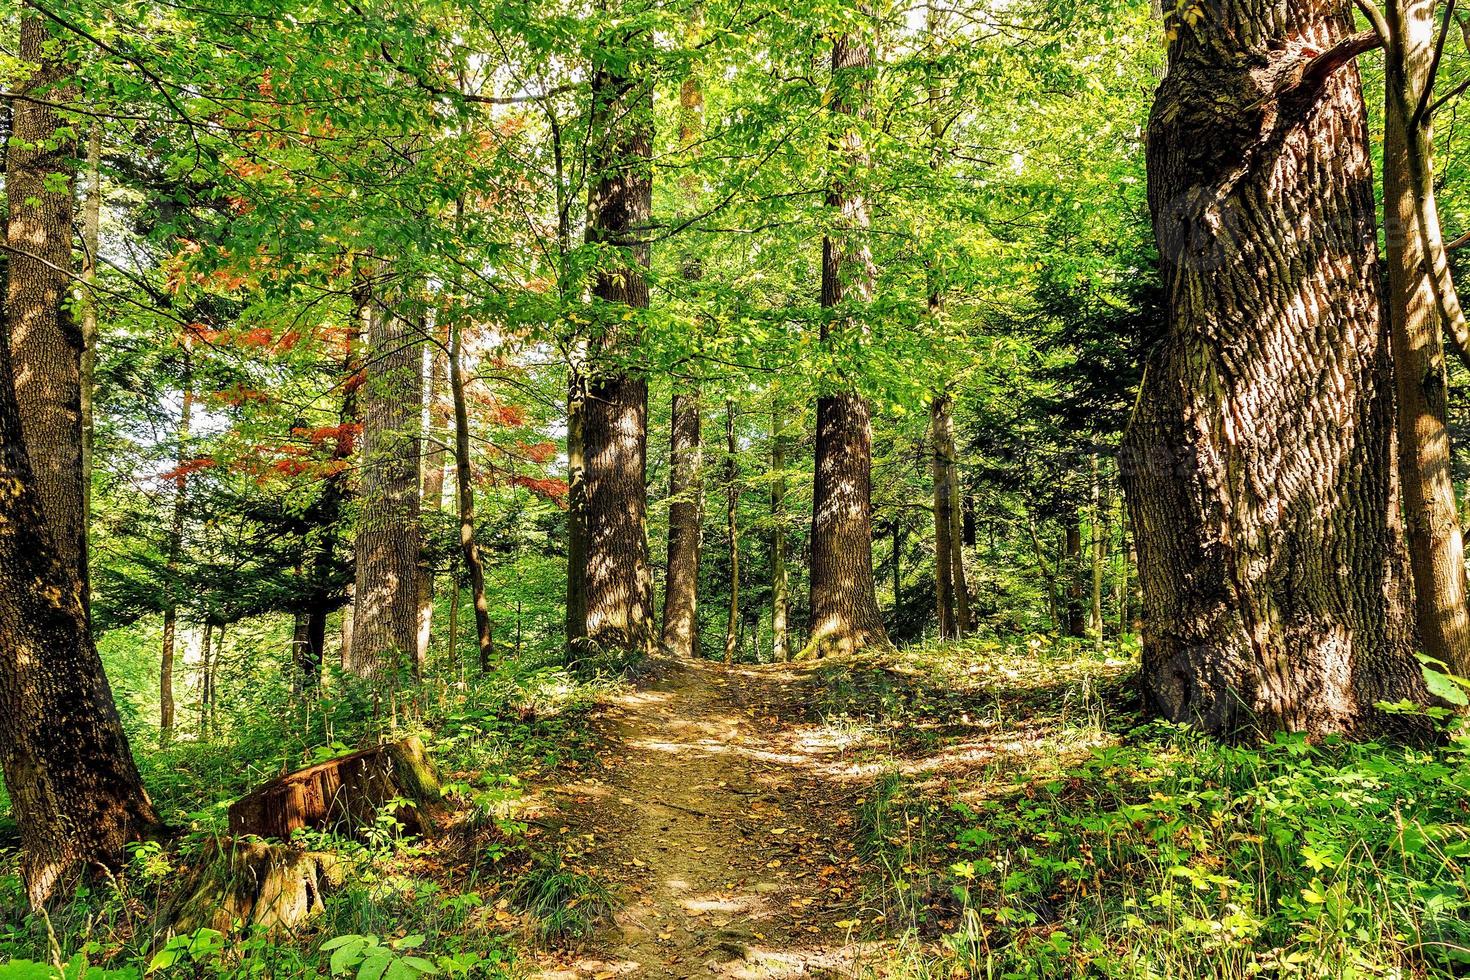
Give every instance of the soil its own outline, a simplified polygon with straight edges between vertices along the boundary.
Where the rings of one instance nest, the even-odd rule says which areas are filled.
[[[598,776],[547,788],[567,822],[560,832],[570,860],[609,883],[618,901],[617,918],[575,953],[549,954],[538,976],[551,980],[632,976],[642,978],[851,976],[861,960],[864,946],[851,937],[874,932],[874,922],[864,922],[858,861],[854,854],[853,810],[861,785],[850,778],[840,735],[821,725],[811,706],[817,689],[808,669],[783,665],[732,669],[701,662],[663,663],[641,689],[618,698],[604,718],[606,749]]]

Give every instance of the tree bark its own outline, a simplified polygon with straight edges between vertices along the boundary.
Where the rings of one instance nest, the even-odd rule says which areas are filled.
[[[586,380],[581,368],[575,364],[569,369],[567,427],[568,482],[568,556],[566,612],[567,664],[575,663],[585,654],[587,633],[587,546],[587,510],[584,430],[585,426]]]
[[[645,273],[649,260],[649,245],[641,240],[651,216],[653,119],[651,84],[639,68],[601,59],[592,72],[593,134],[587,241],[607,248],[604,268],[599,268],[593,288],[593,313],[599,329],[593,340],[592,368],[582,412],[586,494],[586,628],[588,645],[595,651],[646,654],[653,652],[655,635],[652,575],[646,532],[647,383],[642,374],[627,363],[634,342],[628,311],[646,309],[650,303]]]
[[[442,510],[445,479],[446,435],[450,411],[445,404],[445,388],[447,384],[447,355],[440,343],[426,344],[425,384],[424,397],[427,422],[423,463],[421,507],[437,514]],[[429,555],[421,540],[417,576],[418,611],[415,656],[416,672],[421,676],[427,661],[431,642],[435,596],[435,572]]]
[[[135,765],[88,625],[84,584],[78,334],[64,310],[69,284],[65,271],[71,267],[71,188],[58,194],[45,188],[46,177],[69,166],[70,149],[28,149],[20,141],[53,141],[60,122],[48,106],[16,99],[12,106],[12,140],[7,153],[8,243],[26,254],[11,253],[7,264],[5,342],[0,344],[0,493],[6,501],[0,527],[0,766],[22,840],[21,870],[29,900],[39,907],[80,872],[96,865],[118,867],[126,844],[152,831],[158,822]],[[41,99],[56,98],[58,84],[66,81],[64,52],[56,51],[40,16],[22,17],[20,55],[38,69],[19,87]],[[39,433],[44,479],[32,465],[16,379],[16,369],[54,368],[62,390],[45,393],[56,412]],[[14,350],[33,357],[47,340],[61,345],[38,360],[12,360]],[[33,412],[40,401],[34,380],[27,384]]]
[[[387,681],[396,688],[398,673],[413,656],[417,643],[417,567],[419,548],[419,433],[421,396],[420,339],[410,320],[369,303],[364,306],[369,341],[364,381],[360,393],[363,416],[363,442],[361,460],[361,500],[356,539],[356,575],[355,604],[348,670],[361,677]]]
[[[449,376],[455,423],[455,469],[461,552],[471,580],[472,603],[475,615],[479,661],[483,672],[493,663],[494,655],[483,561],[480,554],[476,534],[476,522],[470,435],[466,388],[463,372],[463,325],[457,318],[450,326]]]
[[[171,738],[175,723],[175,706],[173,688],[178,597],[178,573],[182,550],[188,501],[188,475],[181,471],[190,458],[191,427],[194,396],[192,352],[190,337],[186,334],[181,340],[181,411],[178,424],[175,460],[178,471],[174,478],[175,492],[168,538],[166,563],[167,595],[163,618],[159,689],[160,699],[160,741],[166,744]]]
[[[79,366],[80,414],[82,433],[83,505],[84,533],[90,554],[90,515],[93,492],[94,420],[94,385],[99,330],[98,299],[94,287],[97,274],[101,211],[103,198],[101,164],[103,126],[101,120],[94,120],[89,134],[87,164],[89,186],[83,209],[82,234],[83,251],[81,276],[83,287],[81,297],[81,320],[82,352]]]
[[[674,656],[693,658],[699,655],[699,636],[697,614],[702,523],[701,434],[701,405],[697,391],[674,394],[671,424],[671,496],[662,642],[664,649]]]
[[[703,507],[701,427],[701,398],[697,385],[674,393],[672,401],[670,454],[671,458],[669,532],[665,582],[662,640],[663,649],[675,656],[690,658],[699,656],[698,599]],[[703,132],[703,93],[698,75],[692,73],[682,81],[680,92],[679,139],[686,152],[694,154]],[[681,183],[681,195],[687,207],[697,205],[700,191],[697,177],[692,169]],[[683,279],[694,283],[702,278],[702,269],[697,254],[689,254],[682,263]]]
[[[733,400],[726,399],[726,486],[727,508],[727,546],[730,556],[730,572],[729,601],[724,652],[724,660],[727,665],[733,662],[739,638],[740,618],[740,561],[738,531],[738,508],[740,496],[739,471],[735,433],[736,408]]]
[[[204,625],[201,646],[199,685],[198,730],[201,741],[208,736],[210,705],[212,694],[212,672],[214,624],[207,620]]]
[[[787,535],[785,522],[786,468],[786,438],[784,432],[785,421],[778,393],[772,411],[772,423],[770,445],[772,475],[770,495],[771,545],[773,662],[784,662],[790,659],[789,616],[789,577],[787,565]]]
[[[1152,710],[1222,736],[1243,738],[1278,730],[1367,733],[1388,722],[1373,707],[1379,702],[1426,698],[1414,652],[1409,574],[1396,500],[1392,371],[1386,326],[1380,315],[1372,181],[1364,107],[1356,69],[1311,56],[1348,38],[1352,26],[1342,4],[1325,0],[1271,6],[1252,0],[1227,0],[1217,15],[1180,27],[1148,130],[1149,195],[1167,294],[1168,330],[1152,358],[1120,455],[1137,545],[1145,613],[1142,682]]]
[[[1103,594],[1104,566],[1108,536],[1106,517],[1107,507],[1104,501],[1102,492],[1099,459],[1095,453],[1091,456],[1091,504],[1089,521],[1090,541],[1089,555],[1091,564],[1091,599],[1088,630],[1097,642],[1100,650],[1103,637]]]
[[[1388,305],[1398,404],[1398,459],[1416,601],[1416,620],[1422,652],[1451,666],[1458,675],[1470,674],[1470,621],[1463,542],[1455,498],[1444,351],[1444,329],[1465,322],[1444,251],[1433,181],[1433,134],[1428,112],[1418,112],[1432,94],[1437,31],[1433,0],[1392,0],[1383,8],[1393,42],[1387,51],[1385,87],[1384,196]]]
[[[82,335],[70,312],[76,142],[67,123],[48,102],[65,102],[75,93],[70,62],[44,16],[33,12],[20,18],[18,58],[35,67],[19,88],[22,95],[32,96],[11,101],[11,135],[6,156],[8,284],[5,303],[16,400],[37,494],[59,560],[76,571],[70,581],[78,590],[84,611],[88,606],[81,378]]]
[[[818,397],[811,561],[812,636],[802,655],[819,657],[890,645],[878,605],[872,565],[871,426],[868,403],[858,392],[849,389],[824,393]],[[861,135],[847,119],[866,117],[873,54],[867,43],[852,35],[840,35],[834,43],[831,66],[833,91],[829,107],[838,126],[833,149],[841,173],[826,195],[835,228],[823,239],[822,306],[827,309],[866,304],[872,300],[876,274],[864,236],[869,225],[868,202],[856,182],[869,165]],[[840,324],[823,319],[822,339],[825,344],[836,331],[861,330],[859,323]]]
[[[1066,636],[1078,638],[1086,636],[1086,620],[1083,554],[1080,512],[1075,504],[1068,504],[1063,523],[1064,539],[1060,563],[1063,573],[1065,604]]]

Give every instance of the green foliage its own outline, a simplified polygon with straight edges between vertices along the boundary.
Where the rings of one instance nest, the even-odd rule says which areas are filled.
[[[536,936],[545,941],[574,941],[586,938],[612,914],[612,899],[606,885],[594,877],[567,864],[560,850],[536,856],[531,866],[519,878],[508,895],[514,905],[532,916]]]

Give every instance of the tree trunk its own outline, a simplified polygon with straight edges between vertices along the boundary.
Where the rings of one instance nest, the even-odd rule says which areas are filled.
[[[1086,636],[1086,623],[1082,537],[1080,512],[1075,505],[1069,504],[1064,519],[1064,535],[1063,550],[1059,564],[1062,569],[1065,599],[1066,635],[1075,638]]]
[[[479,661],[483,671],[493,662],[494,654],[483,563],[477,543],[474,492],[466,386],[463,371],[463,324],[457,319],[450,324],[449,376],[455,423],[455,468],[461,551],[466,568],[470,572],[472,600],[476,624]]]
[[[1090,531],[1091,595],[1089,631],[1100,647],[1103,639],[1103,586],[1107,536],[1106,514],[1107,508],[1103,499],[1098,457],[1094,453],[1091,458],[1091,504],[1089,526]]]
[[[872,564],[871,425],[868,402],[854,390],[837,390],[818,397],[811,565],[812,636],[802,655],[846,654],[868,646],[890,646],[877,600]],[[841,174],[832,184],[826,199],[834,214],[834,229],[823,241],[822,306],[826,309],[865,304],[872,300],[876,275],[865,239],[869,221],[867,200],[856,184],[869,164],[860,133],[840,121],[866,115],[873,53],[866,42],[851,35],[841,35],[833,45],[831,111],[838,126],[833,148]],[[861,324],[823,320],[822,341],[827,342],[834,331],[863,330]]]
[[[103,197],[101,167],[102,141],[102,121],[94,120],[91,127],[88,145],[87,167],[89,186],[83,209],[82,236],[83,245],[81,311],[82,354],[79,367],[80,377],[80,412],[82,436],[83,504],[84,533],[90,554],[90,515],[93,491],[94,419],[94,390],[99,324],[98,312],[99,304],[94,287],[97,274],[101,211]]]
[[[740,497],[739,470],[735,432],[736,409],[733,400],[726,399],[726,485],[727,507],[727,545],[730,556],[730,573],[729,602],[724,652],[724,660],[727,665],[733,662],[739,638],[740,618],[740,561],[738,531],[738,506]]]
[[[952,474],[950,466],[953,454],[952,400],[947,393],[939,393],[931,400],[931,432],[932,448],[931,467],[935,534],[936,574],[936,602],[939,632],[941,639],[954,639],[960,635],[955,606],[954,561],[953,539],[955,527],[953,501],[956,497],[949,482]]]
[[[417,571],[420,531],[419,438],[421,394],[421,349],[417,326],[395,312],[380,310],[371,301],[364,306],[369,341],[364,382],[360,394],[363,416],[363,441],[361,461],[361,501],[356,540],[356,585],[352,640],[348,668],[359,677],[389,680],[389,688],[396,688],[398,673],[414,654],[417,644]]]
[[[76,142],[67,123],[48,102],[67,102],[74,94],[71,63],[44,16],[32,12],[19,20],[19,58],[35,69],[19,86],[21,94],[33,96],[11,100],[11,134],[6,157],[8,267],[5,309],[16,399],[24,443],[35,479],[35,489],[59,560],[73,571],[70,584],[78,589],[84,611],[88,606],[81,379],[82,335],[70,312]]]
[[[166,558],[167,597],[163,616],[162,645],[160,664],[160,741],[165,744],[171,739],[175,721],[175,707],[173,691],[178,594],[177,578],[182,550],[188,501],[188,476],[181,471],[190,458],[191,427],[194,396],[191,338],[186,334],[181,340],[182,371],[181,413],[178,421],[175,463],[180,472],[174,477],[175,489]]]
[[[587,570],[587,511],[584,426],[586,398],[586,379],[579,367],[574,364],[569,371],[567,427],[568,481],[568,556],[566,612],[567,664],[579,661],[585,652],[587,633],[587,601],[586,592]]]
[[[650,83],[638,67],[600,62],[592,70],[593,136],[587,241],[607,248],[607,265],[598,270],[593,289],[593,313],[599,329],[593,340],[593,368],[582,413],[586,492],[586,641],[594,651],[648,654],[653,651],[655,632],[652,577],[646,533],[647,386],[644,377],[625,362],[635,339],[629,330],[628,310],[645,310],[650,302],[645,270],[649,262],[649,245],[642,239],[651,216],[653,116]]]
[[[696,392],[674,394],[671,424],[671,496],[662,643],[665,650],[675,656],[693,658],[699,655],[699,637],[697,611],[702,524],[701,434],[700,399]]]
[[[770,445],[772,476],[770,495],[771,533],[772,604],[773,662],[785,662],[790,658],[789,617],[789,578],[787,566],[787,536],[785,523],[786,465],[786,449],[783,413],[778,393],[772,412],[771,441]]]
[[[671,460],[669,530],[663,618],[662,645],[673,656],[692,658],[699,656],[699,635],[697,615],[702,522],[701,435],[701,400],[697,385],[687,391],[675,391],[672,402],[670,456]],[[703,94],[699,78],[693,72],[682,81],[680,92],[679,139],[686,152],[698,155],[696,148],[703,132]],[[692,168],[681,184],[680,194],[685,206],[696,207],[699,197],[699,180]],[[702,270],[697,254],[690,253],[681,264],[685,281],[696,282],[702,278]]]
[[[1383,7],[1394,42],[1387,56],[1384,152],[1384,196],[1388,305],[1398,404],[1398,456],[1406,528],[1415,590],[1418,636],[1423,652],[1451,666],[1458,675],[1470,674],[1470,622],[1464,552],[1453,481],[1443,329],[1465,321],[1450,276],[1443,245],[1433,182],[1433,134],[1427,111],[1420,113],[1432,92],[1437,31],[1433,0],[1392,0]]]
[[[438,342],[426,345],[425,385],[424,392],[427,421],[423,463],[421,507],[435,513],[442,511],[445,480],[446,435],[449,412],[444,398],[447,381],[447,355]],[[417,576],[418,611],[415,656],[416,673],[421,677],[427,661],[431,642],[435,596],[435,569],[421,540]]]
[[[213,639],[214,627],[212,621],[206,621],[204,625],[201,647],[199,686],[198,731],[201,742],[207,735],[212,679]]]
[[[1168,303],[1168,333],[1152,356],[1120,457],[1134,526],[1144,600],[1143,687],[1154,711],[1222,736],[1245,737],[1277,730],[1368,732],[1383,724],[1375,703],[1426,697],[1414,652],[1409,574],[1396,501],[1391,360],[1380,310],[1371,170],[1364,109],[1356,69],[1340,65],[1350,20],[1336,0],[1306,0],[1281,7],[1229,0],[1221,13],[1181,27],[1148,129],[1149,192]],[[1328,52],[1307,64],[1308,51]]]

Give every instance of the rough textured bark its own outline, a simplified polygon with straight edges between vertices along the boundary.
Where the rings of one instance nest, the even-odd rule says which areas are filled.
[[[361,502],[355,542],[356,562],[355,604],[348,669],[362,677],[394,677],[413,655],[417,642],[417,567],[419,547],[419,497],[420,347],[416,328],[404,317],[378,309],[371,302],[364,307],[369,341],[364,382],[360,390],[363,421],[361,472]]]
[[[600,332],[593,338],[592,375],[588,380],[582,431],[585,458],[586,636],[592,650],[651,653],[654,646],[655,630],[652,577],[646,533],[647,383],[641,374],[624,362],[631,346],[625,308],[646,309],[650,300],[644,271],[649,263],[649,245],[641,240],[650,219],[652,202],[652,97],[648,80],[634,67],[598,63],[592,74],[593,123],[592,180],[589,195],[588,242],[608,248],[609,264],[599,270],[593,289],[593,308]]]
[[[421,508],[437,513],[442,510],[445,479],[446,436],[450,411],[446,405],[445,390],[447,383],[447,358],[444,348],[438,343],[426,346],[425,384],[424,389],[426,434],[423,456]],[[427,661],[431,642],[435,596],[435,578],[433,566],[421,541],[417,573],[418,625],[415,659],[416,670],[421,675]]]
[[[88,623],[83,596],[79,398],[55,406],[64,414],[49,423],[60,433],[49,450],[75,445],[75,464],[64,466],[64,451],[48,458],[58,467],[43,482],[31,465],[11,351],[36,343],[38,331],[55,339],[63,332],[67,279],[29,256],[45,257],[67,270],[71,261],[70,193],[47,192],[41,184],[46,174],[63,165],[63,158],[11,144],[7,156],[7,191],[10,196],[9,243],[29,255],[11,255],[7,267],[7,336],[0,345],[0,495],[5,502],[0,528],[0,766],[23,843],[21,869],[29,899],[39,906],[85,868],[120,864],[125,844],[153,830],[158,821],[136,769]],[[48,34],[38,16],[23,17],[21,55],[41,68],[22,84],[22,91],[46,97],[63,74],[60,62],[42,60]],[[52,139],[58,121],[46,106],[17,100],[13,105],[14,135],[22,139]],[[62,361],[77,354],[76,331],[71,327],[57,358]],[[45,484],[53,497],[72,496],[71,511],[57,498],[55,517],[47,510]]]
[[[102,121],[94,120],[89,136],[87,160],[88,190],[83,209],[82,234],[82,269],[81,318],[82,352],[79,366],[80,414],[82,434],[83,505],[84,534],[89,534],[93,481],[94,417],[94,385],[99,327],[98,316],[98,299],[92,288],[96,280],[100,239],[100,224],[103,195],[101,169],[102,141]]]
[[[178,598],[176,581],[182,550],[188,501],[188,475],[181,470],[191,457],[190,450],[194,396],[192,353],[189,336],[181,339],[181,408],[177,430],[175,460],[179,472],[174,478],[175,492],[168,538],[166,564],[168,593],[163,618],[159,683],[160,705],[160,740],[166,743],[171,737],[175,722],[175,705],[173,691]]]
[[[450,326],[449,377],[455,421],[455,457],[456,491],[462,555],[471,580],[472,601],[476,623],[479,660],[482,671],[489,668],[494,658],[493,644],[483,563],[476,538],[476,523],[470,436],[466,389],[463,371],[463,325],[456,319]]]
[[[1408,570],[1396,505],[1392,376],[1386,327],[1380,316],[1372,182],[1364,109],[1356,70],[1342,65],[1351,26],[1342,4],[1320,0],[1283,4],[1230,0],[1192,26],[1181,25],[1148,130],[1149,193],[1167,293],[1168,332],[1151,359],[1121,457],[1134,528],[1145,607],[1142,683],[1153,710],[1230,738],[1277,730],[1365,732],[1381,724],[1375,702],[1425,698],[1422,677],[1414,660]]]
[[[1432,91],[1437,31],[1434,0],[1392,0],[1383,8],[1393,42],[1387,53],[1385,86],[1384,197],[1388,306],[1397,391],[1399,458],[1406,528],[1415,589],[1417,629],[1422,650],[1464,675],[1470,672],[1470,623],[1464,550],[1455,497],[1444,350],[1444,331],[1465,323],[1444,250],[1433,179],[1433,132],[1426,105]]]
[[[872,566],[871,423],[868,402],[856,391],[840,390],[820,394],[817,405],[816,452],[811,557],[812,636],[802,654],[815,657],[849,653],[868,646],[889,646],[877,600]],[[822,306],[829,309],[871,301],[876,274],[864,236],[869,223],[867,198],[853,182],[869,165],[860,134],[840,120],[866,114],[873,52],[863,40],[844,34],[835,40],[831,66],[833,91],[830,108],[839,126],[832,150],[844,175],[835,180],[827,195],[835,227],[823,240]],[[858,324],[823,321],[822,336],[824,343],[834,331],[862,329]]]
[[[569,371],[567,427],[568,485],[567,535],[568,556],[566,612],[567,663],[577,661],[585,650],[587,633],[587,607],[586,594],[587,572],[587,511],[584,428],[586,396],[586,380],[580,369],[574,364]]]
[[[32,13],[20,19],[19,58],[35,68],[20,86],[21,94],[35,97],[12,101],[11,136],[6,155],[6,190],[8,202],[6,311],[15,396],[38,497],[60,561],[77,570],[72,579],[86,609],[88,580],[86,546],[81,379],[82,335],[68,308],[73,262],[72,239],[76,145],[67,124],[47,102],[66,101],[73,93],[70,64],[42,15]]]
[[[691,658],[699,656],[699,634],[697,617],[703,510],[701,423],[701,400],[697,386],[674,393],[672,401],[670,456],[671,460],[669,529],[663,617],[662,646],[672,655]],[[691,73],[680,85],[679,142],[691,154],[703,134],[703,94],[699,77]],[[681,196],[687,206],[698,205],[699,186],[697,175],[692,172],[681,184]],[[688,255],[681,264],[685,281],[698,281],[703,275],[697,255]]]
[[[738,508],[740,496],[739,471],[735,433],[736,408],[733,401],[727,400],[725,425],[726,437],[726,469],[727,527],[726,542],[730,557],[729,601],[724,651],[724,660],[727,665],[733,662],[739,639],[740,621],[740,562],[738,528]]]
[[[789,578],[787,566],[787,538],[785,522],[786,466],[786,442],[783,413],[779,398],[772,410],[771,451],[771,466],[773,474],[770,494],[772,594],[773,661],[784,662],[790,658],[789,617]]]

